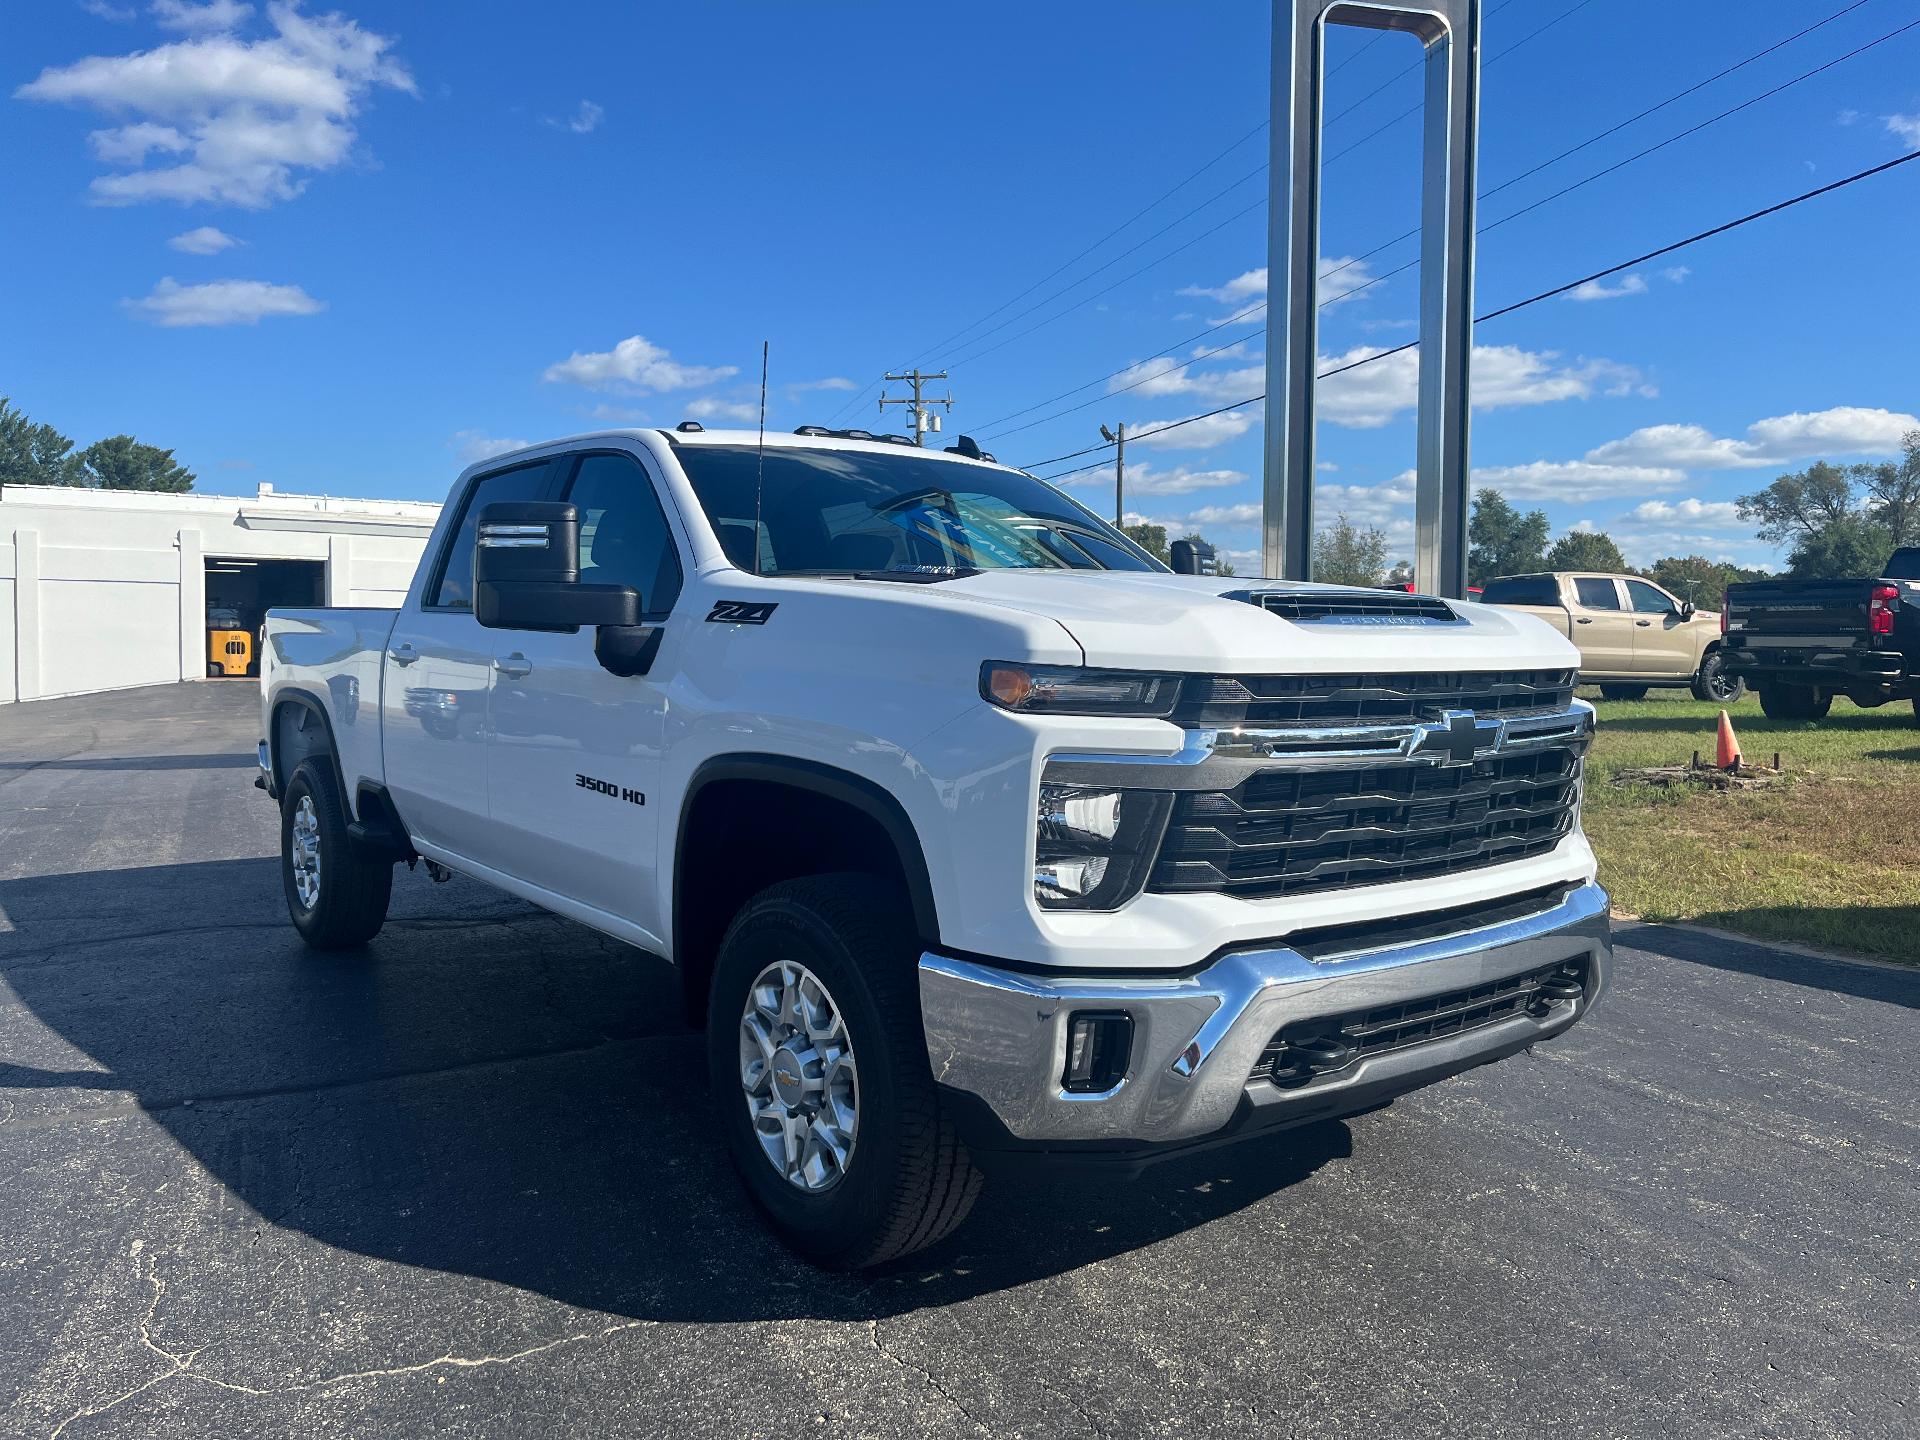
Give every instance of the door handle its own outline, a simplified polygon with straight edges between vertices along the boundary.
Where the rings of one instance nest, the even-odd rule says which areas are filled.
[[[507,678],[517,679],[522,678],[529,674],[533,668],[532,662],[519,652],[514,652],[506,657],[496,657],[493,664],[496,671]]]
[[[1575,624],[1586,625],[1593,623],[1590,617],[1576,617]]]
[[[390,648],[388,652],[389,658],[398,666],[405,667],[415,662],[419,657],[419,652],[409,643],[402,643],[401,645]]]
[[[1635,622],[1637,628],[1649,628],[1652,622],[1648,620],[1642,619]]]

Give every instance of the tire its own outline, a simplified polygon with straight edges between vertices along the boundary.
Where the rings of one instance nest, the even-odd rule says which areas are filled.
[[[221,678],[223,675],[223,667],[216,662],[209,662],[208,669],[208,674],[209,678]]]
[[[782,1240],[802,1257],[825,1268],[854,1269],[877,1265],[931,1245],[953,1231],[969,1213],[982,1183],[942,1107],[926,1053],[916,966],[918,949],[902,898],[895,889],[864,875],[829,875],[782,882],[752,898],[733,921],[719,949],[710,993],[708,1047],[712,1093],[728,1151],[750,1196]],[[781,986],[801,968],[810,973],[809,1009],[825,1035],[837,1020],[843,1047],[830,1038],[813,1047],[772,1002],[803,987]],[[812,1172],[792,1179],[769,1149],[796,1153],[784,1136],[782,1092],[818,1107],[798,1150]],[[853,1123],[819,1130],[830,1105],[850,1097]],[[833,1164],[822,1133],[839,1142],[844,1165]],[[797,1076],[820,1088],[814,1100],[800,1094]],[[754,1124],[755,1096],[767,1137]],[[850,1046],[851,1067],[838,1057]]]
[[[1636,701],[1644,699],[1648,693],[1649,687],[1645,685],[1619,684],[1603,684],[1599,687],[1603,698],[1616,701]]]
[[[1704,702],[1726,705],[1734,704],[1747,693],[1744,678],[1731,676],[1726,673],[1723,652],[1716,648],[1704,655],[1691,687],[1694,698]]]
[[[349,836],[347,813],[331,768],[322,756],[303,761],[294,772],[283,797],[281,835],[283,888],[292,921],[309,947],[326,951],[363,945],[377,935],[384,923],[390,900],[394,861],[373,859]],[[296,863],[296,848],[306,849],[316,863],[306,874]],[[311,887],[303,896],[303,880]]]
[[[1768,718],[1778,720],[1819,720],[1825,718],[1831,709],[1832,695],[1809,686],[1789,684],[1773,684],[1760,686],[1759,695],[1762,711]]]

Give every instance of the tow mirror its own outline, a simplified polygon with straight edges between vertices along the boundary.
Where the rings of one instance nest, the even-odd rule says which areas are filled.
[[[574,632],[582,626],[637,626],[642,614],[641,597],[632,587],[579,581],[580,526],[576,506],[561,502],[496,502],[480,510],[473,558],[475,617],[486,628]]]
[[[1678,613],[1683,621],[1692,619],[1696,612],[1696,608],[1692,601],[1681,601]]]

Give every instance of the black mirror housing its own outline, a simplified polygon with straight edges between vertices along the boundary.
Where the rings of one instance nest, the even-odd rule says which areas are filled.
[[[1679,610],[1680,617],[1684,620],[1690,620],[1696,612],[1696,606],[1690,601],[1682,601]]]
[[[574,632],[584,625],[636,626],[642,615],[641,597],[632,587],[579,582],[579,524],[577,506],[561,502],[500,502],[484,506],[478,517],[474,557],[475,618],[486,628]]]

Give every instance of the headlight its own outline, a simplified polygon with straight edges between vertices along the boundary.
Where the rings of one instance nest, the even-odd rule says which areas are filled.
[[[1023,713],[1163,717],[1171,714],[1180,694],[1180,676],[1059,666],[1041,666],[989,661],[981,668],[980,691],[984,699],[1002,708]]]
[[[1035,827],[1034,886],[1036,901],[1045,908],[1114,909],[1139,892],[1145,882],[1171,810],[1171,795],[1159,792],[1109,789],[1041,783]]]

